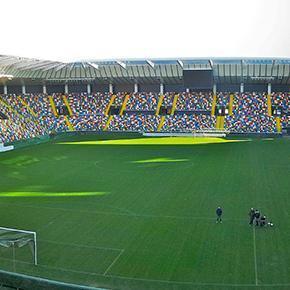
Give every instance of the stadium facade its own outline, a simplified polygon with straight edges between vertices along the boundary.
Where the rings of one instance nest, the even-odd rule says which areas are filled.
[[[87,61],[65,63],[6,56],[0,56],[0,143],[10,145],[20,140],[72,131],[91,131],[134,132],[156,134],[224,134],[271,134],[278,135],[290,133],[290,59],[178,59]]]
[[[202,286],[206,289],[217,288],[289,286],[289,248],[284,228],[266,232],[257,228],[257,244],[260,250],[256,252],[256,230],[249,227],[246,218],[249,202],[269,210],[278,221],[288,209],[288,170],[289,138],[280,138],[290,133],[290,59],[192,59],[89,61],[65,63],[5,56],[0,56],[0,153],[4,158],[0,161],[3,214],[2,221],[9,226],[2,229],[2,241],[0,285],[13,289],[92,289],[96,286],[111,289],[191,289]],[[222,200],[227,212],[224,229],[215,229],[214,207]],[[218,271],[212,257],[226,266]],[[34,245],[32,262],[27,243]],[[177,136],[212,137],[216,138],[173,138]],[[263,138],[243,138],[246,134]],[[37,243],[39,243],[39,265],[37,261]],[[278,258],[282,266],[276,271]],[[118,146],[114,145],[143,145],[139,146]],[[30,146],[24,151],[17,149]]]
[[[67,63],[0,55],[0,94],[15,93],[54,93],[107,92],[182,92],[188,89],[184,81],[184,72],[191,70],[208,70],[212,72],[213,80],[212,89],[219,91],[246,92],[260,92],[281,91],[286,92],[290,91],[290,59],[250,58],[241,59],[235,58],[222,59],[218,58],[203,58],[155,59],[84,61],[73,62]]]

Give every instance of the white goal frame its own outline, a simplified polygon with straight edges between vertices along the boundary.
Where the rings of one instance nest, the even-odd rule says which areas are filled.
[[[26,234],[30,234],[33,235],[34,245],[34,265],[36,265],[38,264],[37,253],[37,237],[36,232],[24,230],[15,229],[15,228],[0,227],[0,230],[4,230],[8,232],[17,232]],[[13,258],[15,264],[15,251],[14,242],[13,244]]]

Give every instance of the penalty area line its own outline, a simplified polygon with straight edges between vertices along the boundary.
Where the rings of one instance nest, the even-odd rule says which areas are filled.
[[[83,248],[93,249],[100,250],[113,251],[117,251],[121,252],[125,250],[124,249],[114,248],[107,247],[95,246],[86,245],[73,243],[66,243],[54,241],[50,240],[40,239],[38,240],[39,242],[50,243],[60,245],[67,246]]]
[[[108,267],[103,274],[105,277],[106,275],[113,266],[124,252],[124,249],[120,251],[120,252],[113,261]]]

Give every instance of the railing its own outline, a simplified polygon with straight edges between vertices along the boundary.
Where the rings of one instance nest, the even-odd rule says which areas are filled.
[[[0,276],[1,286],[6,287],[10,289],[19,289],[17,290],[32,289],[45,290],[49,289],[68,290],[66,289],[79,290],[106,290],[103,288],[98,288],[67,283],[58,281],[50,280],[43,278],[35,277],[22,274],[16,273],[0,270]]]

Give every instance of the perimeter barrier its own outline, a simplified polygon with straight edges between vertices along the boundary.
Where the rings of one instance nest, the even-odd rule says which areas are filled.
[[[75,290],[106,290],[103,288],[98,288],[67,283],[31,276],[23,274],[16,273],[0,270],[0,286],[4,288],[5,287],[9,289],[28,290],[36,289],[39,290],[66,290],[70,289]]]

